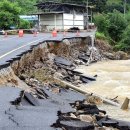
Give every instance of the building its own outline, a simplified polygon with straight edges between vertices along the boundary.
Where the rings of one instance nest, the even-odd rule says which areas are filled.
[[[37,14],[39,18],[39,26],[40,26],[42,30],[51,30],[56,29],[63,30],[68,29],[74,27],[78,27],[80,29],[84,29],[85,25],[84,20],[84,13],[86,13],[86,7],[85,5],[81,5],[66,3],[49,2],[43,2],[36,5],[39,11],[39,12],[35,14]]]

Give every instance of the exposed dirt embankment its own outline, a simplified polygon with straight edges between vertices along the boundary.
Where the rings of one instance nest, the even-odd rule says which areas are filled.
[[[3,85],[19,86],[23,86],[23,90],[25,85],[20,85],[19,80],[17,77],[17,76],[21,78],[22,76],[20,75],[25,74],[29,74],[30,78],[32,76],[36,76],[41,82],[41,80],[44,81],[50,80],[52,79],[53,65],[52,67],[53,62],[54,61],[52,61],[54,57],[52,56],[61,56],[67,58],[71,61],[74,61],[78,56],[80,52],[87,51],[89,45],[91,45],[91,40],[88,36],[87,38],[80,38],[66,39],[61,42],[47,42],[41,43],[33,48],[32,51],[29,51],[23,54],[22,55],[20,59],[21,60],[15,60],[11,65],[9,68],[1,70],[0,77],[0,84]]]
[[[25,83],[18,78],[15,74],[11,67],[7,67],[9,68],[5,68],[1,70],[0,71],[0,84],[1,86],[5,86],[6,88],[6,86],[11,87],[16,87],[17,86],[22,89],[28,89],[28,86],[25,84],[27,83]]]
[[[91,63],[96,62],[105,58],[103,52],[109,51],[108,46],[102,44],[96,42],[96,47],[91,47],[91,40],[88,38],[75,38],[73,39],[66,39],[61,42],[49,42],[41,43],[33,48],[32,51],[27,52],[22,55],[20,59],[13,62],[10,67],[5,69],[1,70],[2,74],[1,75],[1,84],[16,87],[20,87],[26,91],[21,91],[20,95],[15,101],[11,101],[12,105],[16,105],[16,108],[18,108],[23,105],[23,106],[27,104],[33,106],[42,106],[40,101],[47,101],[47,105],[43,104],[44,108],[47,106],[47,111],[42,110],[45,116],[41,117],[46,117],[51,114],[51,119],[58,115],[58,120],[54,119],[51,123],[51,127],[58,128],[68,129],[68,127],[74,129],[78,127],[88,129],[102,129],[104,130],[118,128],[114,130],[119,130],[122,126],[119,122],[112,119],[107,116],[105,111],[99,110],[96,105],[102,104],[104,100],[112,104],[121,105],[115,100],[107,99],[96,96],[92,93],[88,92],[81,88],[81,84],[88,84],[91,82],[95,82],[97,78],[97,75],[88,76],[74,69],[79,65],[88,65]],[[70,88],[77,91],[81,92],[80,88],[83,94],[87,94],[85,99],[82,101],[77,101],[74,103],[67,102],[67,108],[63,102],[65,99],[62,93],[70,95],[70,99],[66,99],[70,102],[74,95],[75,91],[72,94]],[[66,109],[70,107],[71,104],[71,108],[68,113],[63,113],[65,112],[58,109],[62,107]],[[40,119],[41,112],[34,115],[35,119],[35,125],[37,117]],[[56,105],[54,115],[50,113],[54,110],[54,104]],[[17,121],[17,117],[16,119],[15,116],[11,116],[14,121]],[[18,109],[17,111],[24,113],[23,108],[22,111]],[[123,125],[123,127],[128,128],[127,124]],[[73,108],[77,111],[71,112]],[[80,96],[76,95],[76,99]],[[18,123],[16,124],[20,124],[21,119]],[[59,94],[62,97],[58,97]],[[64,96],[68,98],[67,95]],[[49,103],[53,103],[49,105]],[[55,94],[55,96],[52,95]]]
[[[128,54],[122,51],[114,51],[113,48],[106,40],[96,39],[95,44],[98,49],[99,49],[101,54],[108,59],[113,60],[125,60],[129,59],[129,58]]]
[[[9,68],[1,70],[0,77],[0,84],[3,85],[19,86],[27,86],[25,85],[19,85],[18,80],[17,76],[21,78],[23,78],[23,74],[25,75],[29,75],[29,77],[35,77],[42,82],[43,81],[45,82],[53,80],[53,74],[54,74],[56,70],[55,66],[53,66],[53,61],[55,56],[63,57],[70,60],[72,62],[77,65],[80,64],[84,64],[84,62],[88,61],[90,56],[90,58],[94,60],[92,61],[97,61],[105,58],[114,60],[115,59],[127,59],[128,57],[126,53],[120,51],[118,52],[113,52],[112,48],[109,44],[102,40],[95,40],[95,43],[96,49],[94,49],[94,52],[92,56],[90,55],[91,53],[91,39],[92,38],[89,37],[85,38],[81,38],[65,39],[61,42],[47,42],[41,43],[33,48],[32,51],[29,51],[23,54],[22,55],[20,59],[13,62]]]

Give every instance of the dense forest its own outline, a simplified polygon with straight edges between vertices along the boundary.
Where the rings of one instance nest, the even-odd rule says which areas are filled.
[[[111,44],[113,45],[115,49],[120,50],[130,51],[130,36],[129,38],[130,31],[130,0],[88,0],[88,5],[92,7],[93,7],[93,22],[96,24],[97,28],[97,32],[96,36],[99,38],[106,40]],[[35,5],[40,2],[43,2],[48,1],[50,0],[1,0],[0,3],[0,18],[1,20],[0,24],[0,28],[9,29],[11,25],[12,26],[14,25],[18,28],[30,28],[32,24],[27,21],[19,19],[19,15],[28,14],[30,14],[38,11]],[[76,4],[77,3],[79,4],[83,4],[87,5],[87,0],[80,0],[80,2],[77,0],[52,0],[50,1],[58,2],[63,2]]]

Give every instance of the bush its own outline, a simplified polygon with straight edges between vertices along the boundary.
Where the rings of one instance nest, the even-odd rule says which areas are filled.
[[[109,35],[114,41],[119,42],[122,38],[123,31],[126,29],[127,25],[127,21],[124,19],[123,14],[122,14],[119,12],[115,10],[114,11],[114,12],[109,14],[109,16],[108,16],[110,20],[110,24],[108,30]]]
[[[106,36],[108,34],[108,30],[107,32],[110,22],[109,23],[109,19],[107,19],[107,15],[103,14],[98,14],[94,16],[94,20],[95,24],[97,27],[99,32],[101,32],[105,34]]]
[[[105,36],[104,33],[96,32],[96,39],[103,40],[105,41],[111,45],[115,45],[117,43],[110,38],[112,37],[107,36],[109,35]]]
[[[31,23],[30,22],[26,20],[20,19],[19,27],[17,28],[24,29],[30,29],[31,27]]]
[[[103,40],[107,40],[107,39],[103,33],[97,32],[96,33],[96,38],[99,39]]]
[[[114,47],[118,50],[127,51],[130,51],[130,24],[125,30],[122,36],[122,40]]]

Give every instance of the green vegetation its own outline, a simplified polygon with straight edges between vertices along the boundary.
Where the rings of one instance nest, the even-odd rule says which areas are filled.
[[[106,36],[105,37],[104,33],[96,32],[96,38],[102,40],[106,40],[107,41],[108,40]]]
[[[24,28],[22,29],[26,28],[30,28],[31,27],[31,23],[30,23],[27,21],[23,20],[19,18],[19,15],[22,14],[23,9],[21,8],[17,2],[12,2],[7,0],[4,0],[0,1],[0,20],[1,18],[0,24],[0,28],[2,29],[6,29],[4,30],[9,29],[12,27],[19,28]]]
[[[130,50],[130,24],[125,30],[122,36],[122,40],[116,45],[115,46],[116,49],[119,50],[123,50],[129,52]]]
[[[114,46],[115,49],[120,50],[126,51],[129,52],[130,50],[130,17],[130,2],[126,4],[126,12],[124,15],[124,5],[123,0],[118,0],[112,1],[114,0],[108,0],[107,2],[107,6],[106,10],[105,10],[101,13],[95,13],[94,16],[94,20],[97,27],[98,31],[99,32],[98,36],[99,40],[101,36],[103,36],[107,37],[108,40],[109,38],[109,43]],[[99,35],[99,34],[103,34],[101,35]]]
[[[18,26],[19,21],[20,19],[19,20],[19,15],[21,10],[22,9],[18,7],[17,4],[18,3],[12,3],[6,0],[2,0],[4,1],[0,2],[0,21],[1,19],[0,23],[0,27],[5,28],[3,29],[7,29],[11,27],[9,26],[15,26],[13,25]]]
[[[29,21],[21,19],[19,23],[19,28],[22,29],[27,29],[31,28],[31,23]]]
[[[123,1],[121,0],[108,0],[107,3],[108,5],[117,4],[121,3]]]

